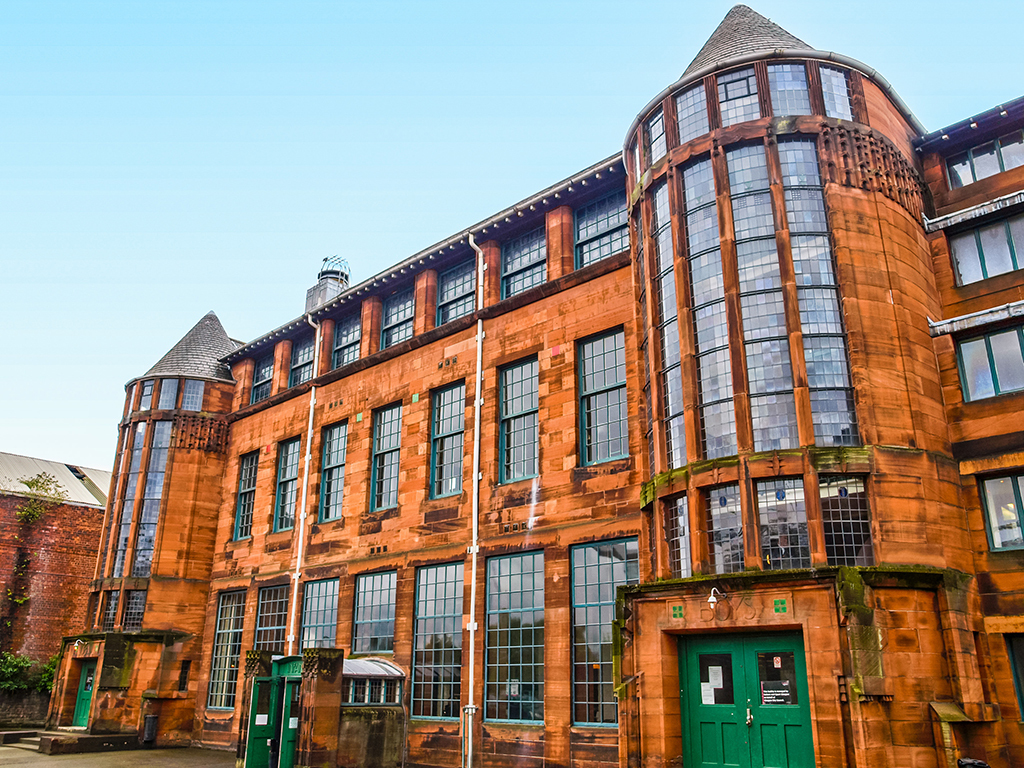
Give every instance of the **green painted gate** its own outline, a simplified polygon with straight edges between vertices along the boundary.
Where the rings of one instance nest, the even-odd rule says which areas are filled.
[[[301,669],[301,657],[287,657],[273,662],[272,677],[255,677],[253,685],[245,760],[245,768],[294,768],[295,748],[299,728]]]
[[[95,682],[96,660],[87,660],[82,663],[78,690],[72,724],[73,727],[84,727],[88,726],[89,715]]]
[[[800,635],[775,633],[756,635],[724,635],[680,638],[679,649],[683,737],[686,768],[814,768],[814,754],[803,645]]]

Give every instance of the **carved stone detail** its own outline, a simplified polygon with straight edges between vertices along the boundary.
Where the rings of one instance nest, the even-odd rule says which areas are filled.
[[[211,453],[224,453],[227,447],[228,427],[225,420],[193,415],[177,415],[174,420],[173,448],[196,449]]]

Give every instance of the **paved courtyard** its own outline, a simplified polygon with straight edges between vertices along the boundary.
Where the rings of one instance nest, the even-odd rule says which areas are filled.
[[[0,746],[0,767],[17,766],[31,766],[41,768],[138,768],[226,768],[235,764],[234,752],[227,752],[197,749],[150,749],[50,756],[13,747]]]

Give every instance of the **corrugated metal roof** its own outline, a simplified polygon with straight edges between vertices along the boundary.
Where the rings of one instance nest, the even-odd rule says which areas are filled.
[[[53,461],[0,452],[0,493],[19,495],[27,495],[27,489],[19,480],[30,478],[44,472],[54,477],[67,495],[67,503],[100,508],[104,507],[112,473],[109,471],[80,467]]]
[[[394,664],[383,659],[359,658],[355,659],[345,658],[343,662],[343,676],[348,677],[405,677],[404,672]]]

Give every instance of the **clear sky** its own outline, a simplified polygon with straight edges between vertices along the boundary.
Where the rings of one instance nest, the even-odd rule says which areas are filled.
[[[211,308],[231,336],[247,341],[299,315],[323,257],[337,254],[349,259],[354,283],[617,151],[636,112],[681,73],[732,5],[728,2],[553,0],[514,2],[174,0],[96,1],[2,0],[0,15],[0,451],[110,469],[126,381],[144,373]],[[1024,25],[1024,5],[1018,2],[754,1],[750,5],[817,49],[840,51],[881,71],[931,131],[1023,94],[1024,47],[1017,42]]]

